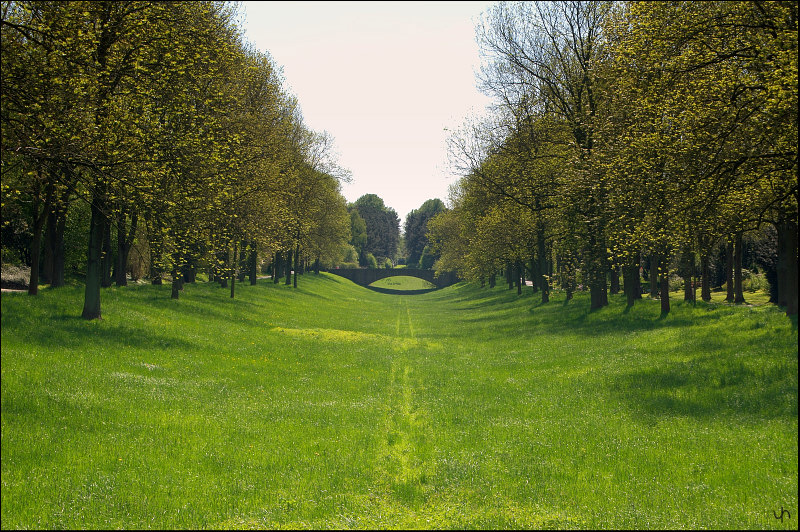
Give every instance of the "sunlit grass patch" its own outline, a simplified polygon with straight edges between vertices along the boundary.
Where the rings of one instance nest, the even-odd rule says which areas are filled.
[[[387,277],[374,282],[371,286],[388,289],[404,291],[415,290],[428,290],[437,288],[434,284],[419,278],[411,276],[395,276],[391,277]]]

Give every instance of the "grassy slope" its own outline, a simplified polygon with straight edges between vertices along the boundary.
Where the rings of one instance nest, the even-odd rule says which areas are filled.
[[[387,277],[374,282],[372,286],[389,289],[398,290],[425,290],[437,287],[432,283],[420,278],[409,276],[395,276],[393,277]]]
[[[739,307],[673,304],[673,313],[661,320],[657,302],[644,300],[626,314],[622,298],[612,297],[610,307],[589,313],[587,300],[541,306],[534,295],[460,285],[423,295],[397,296],[374,293],[337,277],[304,275],[297,290],[281,285],[240,286],[233,301],[225,290],[206,285],[188,285],[179,302],[169,300],[169,287],[141,286],[103,291],[103,321],[89,323],[79,319],[82,291],[74,286],[38,296],[2,295],[2,528],[403,527],[797,528],[797,328],[774,307]],[[777,521],[772,515],[782,507],[791,510],[792,520]]]

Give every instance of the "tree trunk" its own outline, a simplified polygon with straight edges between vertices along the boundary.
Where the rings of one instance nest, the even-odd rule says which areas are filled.
[[[777,295],[778,305],[786,308],[786,315],[798,314],[798,226],[791,220],[783,220],[776,225],[778,254],[776,267],[777,275]]]
[[[506,281],[508,285],[509,290],[513,289],[513,277],[512,266],[510,261],[506,261],[506,269],[505,273],[506,277]]]
[[[650,258],[650,297],[654,298],[658,297],[659,292],[658,283],[659,276],[658,269],[659,258],[656,254],[652,254]]]
[[[615,265],[610,271],[610,294],[614,295],[618,294],[620,290],[620,267]]]
[[[295,252],[295,262],[293,282],[293,287],[297,289],[297,279],[298,271],[300,267],[300,251],[299,244],[297,244]]]
[[[130,221],[130,225],[127,224],[127,208],[122,208],[117,216],[117,255],[115,269],[115,282],[117,286],[127,286],[127,263],[135,236],[138,223],[138,212],[134,210],[131,214]]]
[[[496,285],[496,272],[493,271],[489,276],[489,287],[490,289],[495,287]]]
[[[102,245],[101,266],[102,274],[101,283],[101,287],[105,288],[110,287],[112,283],[111,278],[111,271],[113,259],[111,244],[111,225],[109,216],[107,214],[104,218],[103,241]]]
[[[181,268],[177,266],[177,261],[176,261],[172,271],[171,296],[172,299],[179,300],[179,293],[183,288],[183,279],[181,271]]]
[[[534,278],[534,286],[538,282],[542,293],[541,296],[541,301],[543,304],[549,302],[549,281],[547,276],[548,269],[545,236],[544,231],[541,227],[537,233],[538,279]]]
[[[532,289],[533,294],[539,291],[540,285],[541,273],[540,275],[539,263],[534,255],[535,254],[531,254],[531,265],[530,272],[531,270]]]
[[[280,251],[276,251],[272,267],[272,279],[274,284],[277,284],[279,281],[282,264],[282,255]]]
[[[40,267],[42,236],[44,221],[46,217],[44,213],[34,213],[34,220],[33,237],[31,245],[31,266],[28,290],[28,295],[37,295],[38,291]],[[34,211],[38,211],[38,207],[34,201]]]
[[[623,290],[626,296],[626,302],[628,307],[632,307],[635,303],[635,299],[641,299],[641,288],[639,276],[640,264],[640,253],[633,253],[628,256],[626,263],[622,268],[623,282]]]
[[[104,212],[101,193],[95,192],[91,207],[91,215],[88,250],[87,255],[87,270],[85,288],[85,299],[82,315],[83,319],[101,319],[100,296],[101,279],[102,275],[101,266],[101,259],[106,216]]]
[[[635,295],[635,288],[634,275],[638,275],[638,268],[636,265],[628,264],[622,268],[623,280],[623,291],[626,296],[626,303],[628,308],[634,306],[636,298]]]
[[[734,302],[734,277],[733,273],[734,267],[733,268],[734,259],[733,240],[728,239],[726,246],[726,292],[727,292],[725,301],[730,302]]]
[[[798,238],[797,225],[793,223],[789,233],[789,243],[787,251],[787,260],[789,267],[787,273],[786,286],[787,296],[786,315],[798,315]]]
[[[250,285],[253,286],[257,284],[257,251],[255,242],[251,243],[251,247],[252,246],[249,254],[248,261],[249,271]]]
[[[745,303],[745,299],[743,295],[742,278],[742,232],[737,232],[734,247],[734,303],[738,304]]]
[[[710,288],[711,284],[710,275],[710,259],[707,251],[701,255],[701,299],[706,302],[711,301],[711,292]]]
[[[694,256],[690,249],[687,247],[682,251],[681,262],[681,274],[684,284],[684,302],[695,302],[695,293],[693,283],[694,261]]]
[[[56,208],[54,206],[48,210],[46,217],[46,225],[44,231],[44,255],[42,263],[42,267],[40,273],[40,280],[52,286],[52,282],[55,262],[56,230],[57,221],[56,218]]]
[[[660,291],[661,307],[661,314],[665,315],[670,312],[669,289],[669,275],[668,264],[669,260],[668,256],[665,254],[660,257],[661,258],[658,270],[659,270]]]
[[[162,262],[163,240],[160,223],[154,218],[149,225],[149,240],[150,262],[150,274],[153,285],[162,285],[162,280],[163,266]]]
[[[37,295],[40,278],[40,268],[42,241],[42,235],[45,223],[53,205],[54,185],[47,185],[44,201],[42,204],[41,191],[41,182],[37,180],[34,188],[33,197],[33,236],[31,246],[31,269],[28,288],[28,295]],[[41,169],[37,177],[41,179]]]
[[[290,248],[287,252],[287,259],[285,265],[285,285],[291,285],[292,261],[292,251]]]
[[[661,314],[665,315],[670,312],[669,291],[669,275],[667,270],[665,266],[659,277],[660,279],[660,286]]]
[[[231,284],[230,291],[230,298],[234,298],[235,292],[236,275],[237,257],[237,246],[238,242],[234,239],[233,244],[233,251],[230,262],[230,280]]]

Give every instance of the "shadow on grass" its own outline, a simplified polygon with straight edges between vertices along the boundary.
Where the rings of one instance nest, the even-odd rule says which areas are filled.
[[[130,348],[146,350],[171,349],[178,350],[185,350],[198,349],[197,345],[177,336],[155,330],[145,330],[141,327],[108,324],[88,330],[90,323],[79,317],[64,315],[51,317],[50,326],[43,328],[35,334],[28,337],[28,342],[50,349],[75,347],[85,345],[87,335],[91,336],[91,344],[98,347],[121,348]]]
[[[469,323],[479,322],[506,332],[519,334],[520,328],[534,333],[541,328],[550,333],[563,333],[587,336],[626,335],[636,332],[710,325],[725,317],[742,312],[743,308],[702,302],[694,304],[672,300],[670,313],[665,314],[660,311],[660,301],[656,299],[644,299],[637,301],[633,307],[628,307],[624,294],[609,295],[609,306],[592,310],[589,305],[587,292],[577,292],[571,300],[567,301],[564,292],[552,290],[549,303],[541,303],[539,293],[524,292],[521,296],[499,287],[492,289],[482,288],[472,285],[459,290],[457,310],[464,311],[463,321]],[[504,309],[528,308],[528,317],[524,320],[510,319]],[[758,311],[772,313],[776,309],[762,309]],[[793,323],[796,331],[796,317],[793,317]]]
[[[620,400],[646,419],[653,421],[664,416],[687,416],[699,418],[711,418],[749,416],[764,419],[796,419],[798,414],[798,399],[797,360],[790,355],[783,359],[767,358],[746,361],[741,358],[709,356],[699,357],[687,362],[673,362],[621,375],[612,383],[612,391]]]

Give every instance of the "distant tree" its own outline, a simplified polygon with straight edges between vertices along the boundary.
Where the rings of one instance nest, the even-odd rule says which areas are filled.
[[[357,209],[353,205],[350,208],[350,229],[351,235],[350,244],[355,249],[359,262],[364,262],[364,248],[367,242],[367,233],[366,224],[364,220],[360,215]]]
[[[408,265],[412,267],[419,265],[424,250],[429,243],[427,236],[427,229],[428,221],[435,216],[445,210],[444,203],[439,199],[429,199],[423,203],[421,207],[412,211],[407,215],[404,226],[404,234]],[[432,255],[431,266],[436,257]]]
[[[367,240],[363,250],[381,258],[393,258],[396,254],[400,234],[399,227],[399,218],[395,210],[386,206],[381,198],[374,194],[367,194],[360,197],[353,205],[366,224]]]

